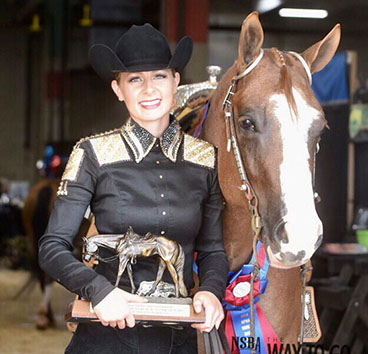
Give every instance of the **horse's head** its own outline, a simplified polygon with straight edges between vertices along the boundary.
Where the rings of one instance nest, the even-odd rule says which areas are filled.
[[[313,185],[315,158],[321,134],[327,124],[323,111],[310,86],[310,75],[323,69],[335,54],[340,38],[340,26],[336,25],[326,37],[303,52],[299,56],[288,52],[281,52],[274,48],[265,50],[262,58],[256,66],[243,77],[238,80],[232,102],[234,109],[234,122],[242,157],[248,177],[259,200],[259,210],[264,226],[261,238],[265,245],[272,266],[283,268],[293,267],[306,263],[322,242],[323,227],[315,209]],[[251,13],[243,23],[239,43],[239,55],[234,65],[222,79],[228,84],[233,76],[241,74],[261,56],[263,41],[263,32],[257,13]]]

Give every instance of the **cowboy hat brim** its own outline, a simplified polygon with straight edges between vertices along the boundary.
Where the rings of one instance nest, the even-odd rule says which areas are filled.
[[[191,56],[193,48],[193,43],[190,36],[186,36],[180,40],[169,62],[167,63],[152,62],[150,57],[143,59],[133,65],[127,66],[125,65],[111,48],[102,44],[97,44],[92,46],[89,51],[89,60],[96,73],[103,79],[108,82],[110,82],[115,79],[115,74],[119,72],[132,72],[149,71],[173,68],[180,72],[187,64]]]

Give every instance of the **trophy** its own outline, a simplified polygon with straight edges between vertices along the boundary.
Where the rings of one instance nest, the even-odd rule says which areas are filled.
[[[83,238],[84,243],[83,258],[87,262],[94,260],[105,262],[110,262],[118,258],[119,264],[115,286],[117,286],[125,270],[127,271],[133,293],[144,297],[149,301],[145,303],[128,303],[131,311],[137,322],[143,324],[156,324],[179,325],[205,322],[205,315],[203,310],[199,313],[195,312],[192,303],[192,299],[188,297],[187,290],[184,283],[183,274],[185,255],[180,244],[175,241],[163,236],[151,233],[141,236],[134,232],[133,228],[129,227],[126,233],[121,235],[97,235],[87,238]],[[143,281],[137,291],[133,279],[132,264],[136,264],[137,258],[159,256],[159,266],[155,281]],[[64,319],[69,322],[78,322],[99,321],[90,303],[85,300],[75,300]],[[98,251],[101,246],[114,252],[113,256],[105,258],[101,257]],[[162,281],[163,274],[167,268],[175,284],[170,284]]]

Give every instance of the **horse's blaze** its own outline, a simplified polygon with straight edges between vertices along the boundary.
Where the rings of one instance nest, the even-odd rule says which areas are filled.
[[[322,118],[321,111],[311,106],[294,87],[293,93],[298,109],[298,118],[290,110],[285,94],[276,94],[271,97],[271,101],[274,106],[274,115],[279,124],[281,150],[283,155],[280,170],[281,201],[280,210],[282,210],[281,219],[274,231],[271,244],[267,249],[272,264],[278,267],[287,266],[296,266],[306,263],[311,257],[322,240],[323,228],[315,208],[313,187],[312,183],[313,179],[310,162],[313,157],[308,146],[313,125],[317,124]]]

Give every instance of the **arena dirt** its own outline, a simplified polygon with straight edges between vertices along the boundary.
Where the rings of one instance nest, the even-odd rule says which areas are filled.
[[[41,299],[41,294],[38,283],[32,288],[30,288],[16,300],[11,300],[17,292],[26,282],[29,277],[29,273],[25,271],[13,271],[5,269],[0,269],[0,354],[62,354],[70,340],[72,334],[67,330],[63,318],[67,305],[76,297],[55,282],[52,301],[56,322],[56,328],[41,331],[36,329],[34,323]]]

